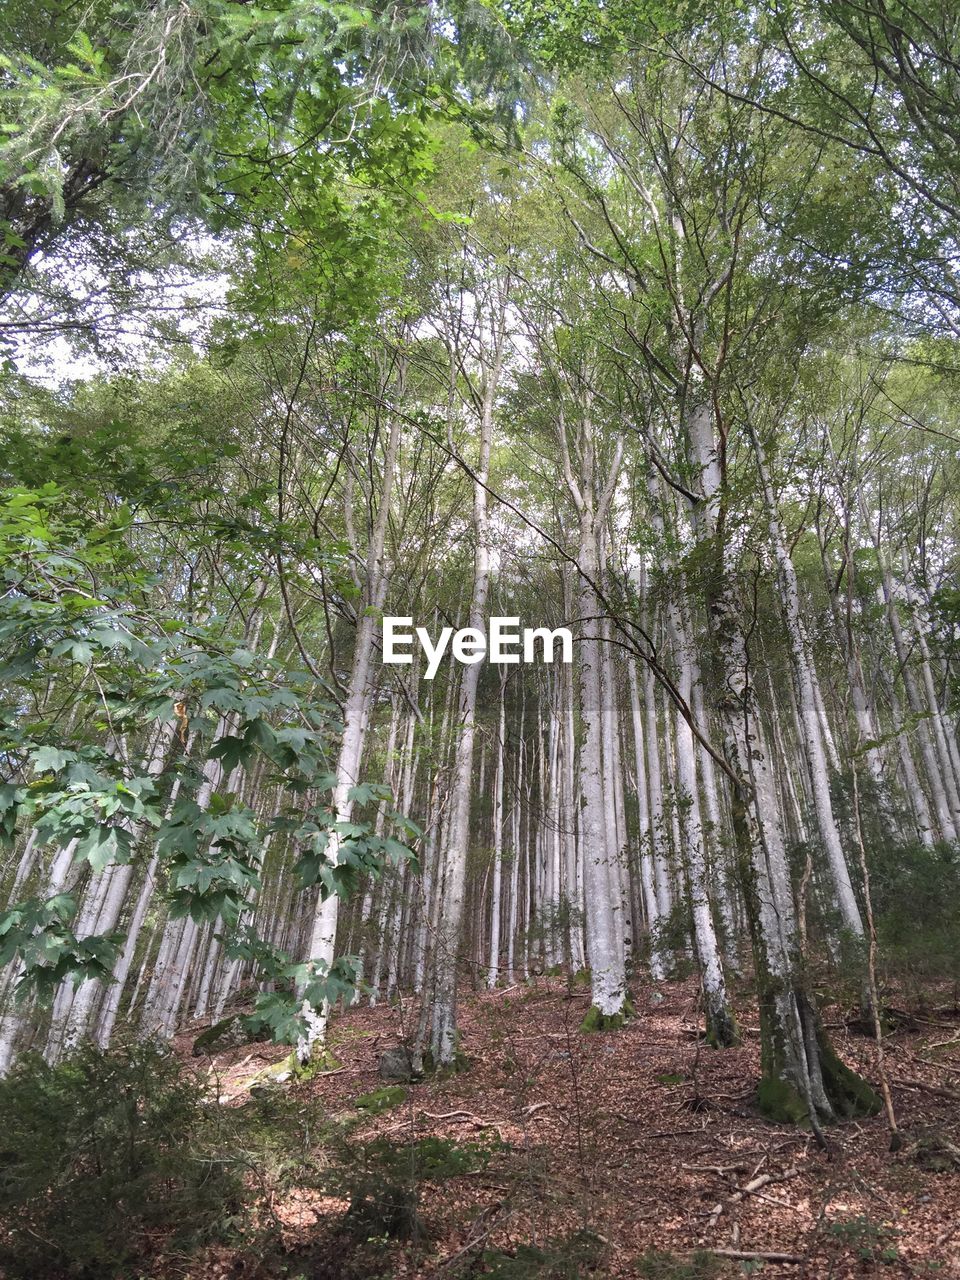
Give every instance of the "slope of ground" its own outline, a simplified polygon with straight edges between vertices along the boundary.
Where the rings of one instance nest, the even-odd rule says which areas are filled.
[[[664,1280],[748,1273],[769,1277],[960,1276],[960,1177],[951,1154],[960,1143],[960,1057],[955,1012],[934,1009],[890,1032],[884,1045],[905,1147],[893,1155],[884,1117],[833,1127],[825,1153],[808,1132],[767,1124],[752,1105],[759,1066],[758,1035],[747,1010],[742,1048],[717,1052],[698,1044],[696,986],[673,983],[655,1003],[640,996],[637,1019],[620,1032],[587,1035],[578,1030],[589,1000],[559,979],[541,979],[514,988],[465,997],[461,1006],[462,1045],[469,1069],[385,1093],[378,1075],[379,1056],[412,1029],[416,1010],[408,1006],[352,1009],[338,1018],[332,1034],[338,1069],[305,1083],[284,1086],[286,1104],[334,1122],[353,1161],[361,1153],[366,1179],[337,1174],[336,1144],[305,1137],[310,1173],[270,1195],[277,1250],[268,1257],[216,1252],[182,1274],[191,1276],[388,1277],[659,1277]],[[208,1061],[225,1106],[243,1106],[253,1072],[283,1055],[273,1046],[246,1046]],[[846,1062],[876,1081],[876,1046],[838,1021],[830,1030]]]

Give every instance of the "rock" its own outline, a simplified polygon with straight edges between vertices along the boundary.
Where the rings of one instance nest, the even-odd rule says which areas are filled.
[[[257,1081],[250,1086],[249,1093],[251,1097],[259,1101],[263,1101],[277,1096],[282,1093],[282,1082],[278,1079],[265,1079]]]
[[[362,1121],[362,1115],[358,1114],[356,1110],[349,1110],[341,1109],[329,1115],[328,1120],[330,1123],[344,1129],[349,1129],[354,1127]]]
[[[260,1038],[244,1026],[241,1014],[236,1014],[227,1017],[207,1028],[197,1036],[193,1044],[192,1053],[194,1057],[216,1053],[228,1049],[235,1048],[255,1041]]]
[[[378,1070],[380,1078],[386,1082],[408,1083],[419,1077],[420,1073],[416,1071],[411,1051],[402,1045],[383,1052],[380,1060]]]
[[[944,1132],[929,1127],[903,1133],[902,1137],[905,1144],[902,1150],[902,1158],[913,1160],[922,1168],[930,1172],[939,1173],[951,1171],[960,1171],[960,1150]]]

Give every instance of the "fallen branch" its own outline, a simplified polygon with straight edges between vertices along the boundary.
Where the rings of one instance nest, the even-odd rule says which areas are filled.
[[[915,1061],[923,1065],[929,1066],[949,1074],[960,1074],[960,1065],[952,1065],[924,1057],[910,1052],[909,1056]]]
[[[675,1129],[667,1131],[654,1131],[638,1135],[641,1139],[662,1138],[671,1138],[677,1136],[689,1134],[704,1134],[706,1131],[705,1126],[700,1127]],[[644,1117],[629,1116],[623,1113],[609,1112],[610,1116],[629,1124],[639,1125],[643,1123]]]
[[[709,1252],[721,1257],[742,1260],[755,1260],[796,1264],[802,1264],[806,1261],[804,1257],[792,1254],[768,1251],[753,1251],[718,1248],[714,1248]]]
[[[772,1183],[783,1181],[798,1175],[800,1171],[796,1166],[779,1173],[766,1173],[753,1178],[742,1187],[738,1188],[728,1199],[727,1206],[741,1202],[749,1195],[758,1193],[762,1188]],[[712,1210],[708,1223],[709,1227],[713,1227],[723,1212],[725,1207],[723,1203],[717,1203]],[[783,1204],[778,1201],[774,1203]]]
[[[956,1032],[956,1027],[953,1023],[932,1019],[916,1014],[912,1014],[889,1005],[884,1011],[884,1015],[905,1023],[913,1023],[945,1028]]]
[[[955,1101],[960,1101],[960,1092],[940,1086],[931,1085],[921,1081],[912,1079],[901,1079],[895,1084],[901,1087],[910,1088],[923,1091]]]
[[[496,1132],[500,1141],[506,1145],[506,1140],[501,1126],[510,1121],[483,1118],[464,1111],[450,1111],[452,1112],[435,1114],[426,1112],[417,1113],[416,1119],[421,1120],[425,1118],[437,1121],[448,1120],[463,1123],[468,1123],[480,1129],[491,1129]]]
[[[956,1045],[960,1045],[960,1035],[938,1042],[934,1042],[924,1047],[929,1051],[935,1049],[949,1047]]]
[[[488,1120],[462,1110],[457,1110],[444,1113],[429,1113],[424,1111],[418,1112],[418,1118],[428,1118],[433,1120],[464,1119],[483,1125],[493,1126],[500,1122],[493,1120]]]
[[[532,1104],[524,1109],[522,1114],[528,1119],[544,1108],[549,1108],[554,1106],[553,1102],[543,1101],[538,1103]]]

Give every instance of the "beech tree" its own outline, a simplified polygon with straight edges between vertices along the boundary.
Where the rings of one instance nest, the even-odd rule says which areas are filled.
[[[739,1043],[742,1011],[760,1009],[760,1106],[772,1120],[823,1125],[877,1110],[878,1094],[837,1055],[816,1007],[814,976],[852,974],[871,1033],[879,1027],[887,903],[878,928],[870,877],[954,857],[960,826],[957,674],[956,325],[949,72],[954,30],[916,10],[782,5],[702,13],[654,6],[334,7],[181,5],[52,14],[45,34],[21,4],[8,9],[0,208],[7,239],[0,333],[78,341],[146,316],[151,338],[112,349],[113,364],[52,381],[19,352],[0,377],[3,585],[0,981],[0,1070],[34,1046],[53,1064],[87,1039],[107,1047],[119,1030],[166,1039],[224,1015],[292,1047],[281,1076],[328,1066],[330,1023],[362,1001],[414,1002],[403,1045],[410,1074],[464,1064],[458,1010],[468,986],[493,992],[546,974],[591,993],[579,1034],[605,1034],[614,1054],[641,1001],[694,972],[705,1042],[719,1053]],[[383,661],[383,618],[484,635],[492,615],[573,635],[572,662]],[[176,277],[208,320],[156,324],[155,297]],[[76,248],[84,268],[65,285],[54,276]]]

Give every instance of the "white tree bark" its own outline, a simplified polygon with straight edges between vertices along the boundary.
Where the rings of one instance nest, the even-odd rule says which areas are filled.
[[[500,683],[500,691],[493,813],[493,878],[492,883],[487,978],[487,986],[492,989],[498,981],[500,952],[503,855],[503,810],[506,725],[505,706],[505,694],[506,684],[504,675]]]
[[[864,939],[864,928],[843,849],[838,825],[835,818],[830,791],[830,774],[818,710],[817,682],[802,617],[803,610],[795,568],[788,547],[759,434],[749,426],[764,498],[772,546],[777,565],[781,601],[790,645],[803,745],[820,839],[826,855],[844,927],[857,939]]]
[[[343,729],[336,767],[332,806],[337,823],[350,822],[354,805],[350,792],[358,784],[370,701],[376,680],[374,665],[375,644],[389,583],[389,572],[386,561],[386,537],[401,434],[401,423],[398,415],[392,415],[382,466],[380,491],[367,551],[366,578],[359,610],[351,673],[343,713]],[[332,893],[317,902],[304,960],[321,962],[328,967],[334,962],[340,900],[338,894]],[[313,1008],[305,1000],[300,1008],[308,1030],[296,1047],[297,1059],[304,1065],[323,1051],[329,1008]],[[338,862],[341,845],[339,834],[332,832],[324,855],[333,866]]]

